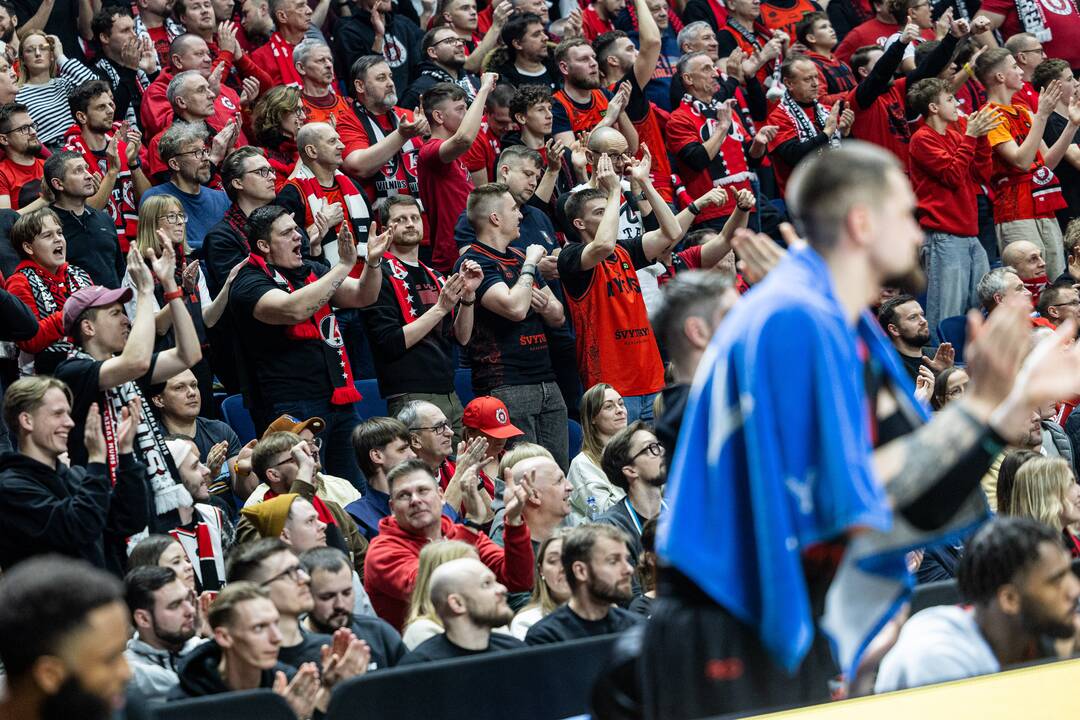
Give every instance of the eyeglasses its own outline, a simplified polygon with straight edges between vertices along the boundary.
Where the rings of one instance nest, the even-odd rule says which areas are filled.
[[[210,155],[210,151],[205,148],[200,149],[181,153],[177,153],[174,157],[181,157],[187,155],[193,155],[199,160],[203,160],[208,159]]]
[[[655,442],[650,443],[631,457],[631,462],[635,460],[643,454],[647,453],[654,457],[661,457],[664,453],[664,448],[659,443],[654,441]]]
[[[253,173],[264,179],[268,179],[273,176],[274,172],[273,168],[269,166],[264,166],[262,167],[246,171],[246,173]]]
[[[425,430],[429,430],[433,431],[437,434],[441,434],[451,429],[449,422],[445,420],[434,426],[411,427],[408,429],[412,432]]]
[[[186,223],[188,219],[187,215],[182,212],[174,212],[176,211],[167,213],[160,218],[163,219],[170,225],[177,225]]]
[[[28,136],[37,132],[37,126],[34,122],[17,127],[0,134],[22,134]]]
[[[1017,54],[1022,53],[1034,53],[1045,56],[1046,52],[1044,48],[1040,46],[1040,47],[1025,49],[1017,51]]]
[[[1080,306],[1080,299],[1076,299],[1078,300],[1073,300],[1068,302],[1062,303],[1052,304],[1047,307],[1077,306]]]
[[[455,45],[464,45],[464,40],[458,37],[449,37],[442,40],[433,43],[432,47],[437,47],[440,45],[447,43]]]
[[[279,580],[287,577],[295,583],[299,583],[303,579],[308,579],[309,575],[298,563],[265,581],[260,583],[260,587],[266,587]]]
[[[271,466],[271,468],[276,468],[280,466],[285,464],[294,463],[298,465],[298,461],[293,457],[291,456]]]

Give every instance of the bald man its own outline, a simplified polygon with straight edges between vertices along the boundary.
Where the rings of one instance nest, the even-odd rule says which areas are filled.
[[[437,567],[432,574],[429,593],[434,607],[445,629],[444,633],[430,638],[419,645],[402,659],[400,665],[404,665],[463,657],[524,647],[523,643],[508,634],[492,633],[493,629],[506,625],[514,616],[507,602],[507,588],[497,581],[494,573],[478,560],[470,557],[452,560]]]
[[[540,545],[558,529],[567,525],[571,510],[570,498],[574,488],[551,456],[536,456],[519,461],[507,470],[515,482],[525,487],[527,494],[524,516],[533,546],[534,555],[538,556]],[[503,512],[499,511],[492,528],[492,537],[497,543],[502,544],[502,522]]]
[[[1031,292],[1033,304],[1038,304],[1040,293],[1048,283],[1047,266],[1042,249],[1037,245],[1029,241],[1019,240],[1006,245],[1001,255],[1003,265],[1014,268],[1027,289]]]

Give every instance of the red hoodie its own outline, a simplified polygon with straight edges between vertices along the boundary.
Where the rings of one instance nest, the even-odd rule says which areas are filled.
[[[379,533],[371,542],[366,553],[364,565],[364,585],[377,615],[396,627],[400,632],[403,628],[410,598],[416,580],[421,549],[430,542],[428,538],[403,531],[392,514],[379,522]],[[506,525],[504,531],[505,551],[482,533],[476,533],[442,515],[441,520],[442,537],[447,540],[459,540],[474,546],[482,562],[494,572],[499,582],[505,585],[510,592],[532,591],[534,558],[529,530],[524,522],[517,526]]]

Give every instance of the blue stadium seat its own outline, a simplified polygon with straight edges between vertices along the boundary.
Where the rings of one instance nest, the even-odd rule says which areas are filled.
[[[222,402],[221,411],[225,421],[234,431],[237,435],[241,444],[245,444],[256,437],[256,430],[249,412],[244,405],[242,395],[237,394],[228,397]]]
[[[963,314],[942,319],[939,323],[937,330],[938,335],[941,342],[947,342],[951,343],[955,352],[955,364],[962,364],[964,361],[963,356],[964,346],[966,341],[967,319]]]
[[[583,429],[579,423],[571,419],[568,423],[569,455],[568,456],[571,460],[580,452],[583,440]]]
[[[458,397],[463,406],[469,403],[475,396],[472,385],[471,369],[467,368],[458,368],[455,374],[455,390]]]
[[[362,400],[355,405],[362,419],[388,416],[387,402],[380,396],[377,379],[356,380],[355,385],[362,396]]]

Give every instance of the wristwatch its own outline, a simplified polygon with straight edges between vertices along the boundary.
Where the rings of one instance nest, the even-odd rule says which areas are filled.
[[[466,517],[462,523],[464,526],[477,532],[483,532],[484,526]]]

